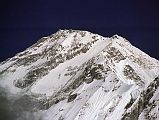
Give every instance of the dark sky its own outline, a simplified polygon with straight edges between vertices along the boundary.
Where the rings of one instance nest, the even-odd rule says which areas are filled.
[[[134,45],[151,56],[159,59],[159,0],[95,0],[97,1],[91,0],[1,0],[0,5],[0,61],[13,56],[17,53],[24,50],[28,47],[34,43],[40,38],[44,36],[47,36],[55,32],[59,29],[75,29],[86,30],[106,36],[111,36],[115,34],[121,35],[126,38]]]

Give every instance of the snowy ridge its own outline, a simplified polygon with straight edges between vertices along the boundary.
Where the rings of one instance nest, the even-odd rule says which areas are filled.
[[[34,119],[38,119],[40,114],[40,119],[47,120],[129,120],[159,119],[158,109],[159,103],[158,89],[159,83],[159,62],[135,47],[127,40],[117,35],[115,35],[110,38],[106,38],[86,31],[72,30],[58,30],[55,34],[42,38],[36,43],[24,51],[16,55],[16,56],[5,61],[0,64],[0,87],[4,88],[8,93],[8,95],[19,96],[13,101],[20,101],[23,103],[22,99],[27,96],[27,98],[33,105],[27,107],[25,111],[32,111],[35,115]],[[38,113],[38,118],[36,116]],[[28,115],[28,119],[30,119]]]

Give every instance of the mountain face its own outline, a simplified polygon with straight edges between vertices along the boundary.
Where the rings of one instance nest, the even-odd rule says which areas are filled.
[[[24,51],[15,55],[14,57],[0,63],[0,87],[6,94],[8,100],[10,100],[10,108],[18,114],[15,119],[32,120],[155,120],[159,119],[159,61],[156,60],[135,47],[131,45],[131,43],[125,39],[117,35],[115,35],[110,38],[102,37],[102,36],[85,31],[73,30],[60,30],[50,36],[41,38],[39,41]]]

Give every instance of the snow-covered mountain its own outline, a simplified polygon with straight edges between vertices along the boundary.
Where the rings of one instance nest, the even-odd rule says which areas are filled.
[[[159,119],[159,61],[149,56],[134,46],[127,40],[117,35],[115,35],[110,38],[105,37],[85,31],[73,30],[60,30],[50,36],[41,38],[39,41],[24,51],[15,55],[14,57],[0,63],[0,87],[6,91],[8,99],[12,101],[12,106],[18,109],[16,105],[18,104],[20,108],[22,116],[21,115],[16,119],[59,120],[148,120],[155,120]]]

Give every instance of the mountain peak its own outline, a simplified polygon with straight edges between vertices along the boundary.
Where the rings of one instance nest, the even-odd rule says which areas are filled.
[[[134,119],[134,115],[139,120],[145,119],[152,113],[153,113],[152,117],[156,117],[158,113],[154,112],[157,108],[158,92],[159,81],[158,83],[159,69],[159,62],[145,53],[135,47],[126,39],[117,35],[110,37],[104,37],[87,31],[73,30],[59,30],[54,34],[42,38],[29,48],[13,57],[0,64],[0,86],[8,91],[8,94],[15,97],[11,98],[15,103],[21,102],[23,108],[24,99],[28,100],[30,104],[25,109],[26,112],[34,111],[35,115],[40,113],[41,119],[48,120],[57,120],[61,119],[68,120],[106,120],[104,119],[111,120],[118,118],[119,120]],[[152,112],[147,113],[147,109]],[[143,105],[141,108],[139,104]],[[153,109],[152,106],[156,106]]]

